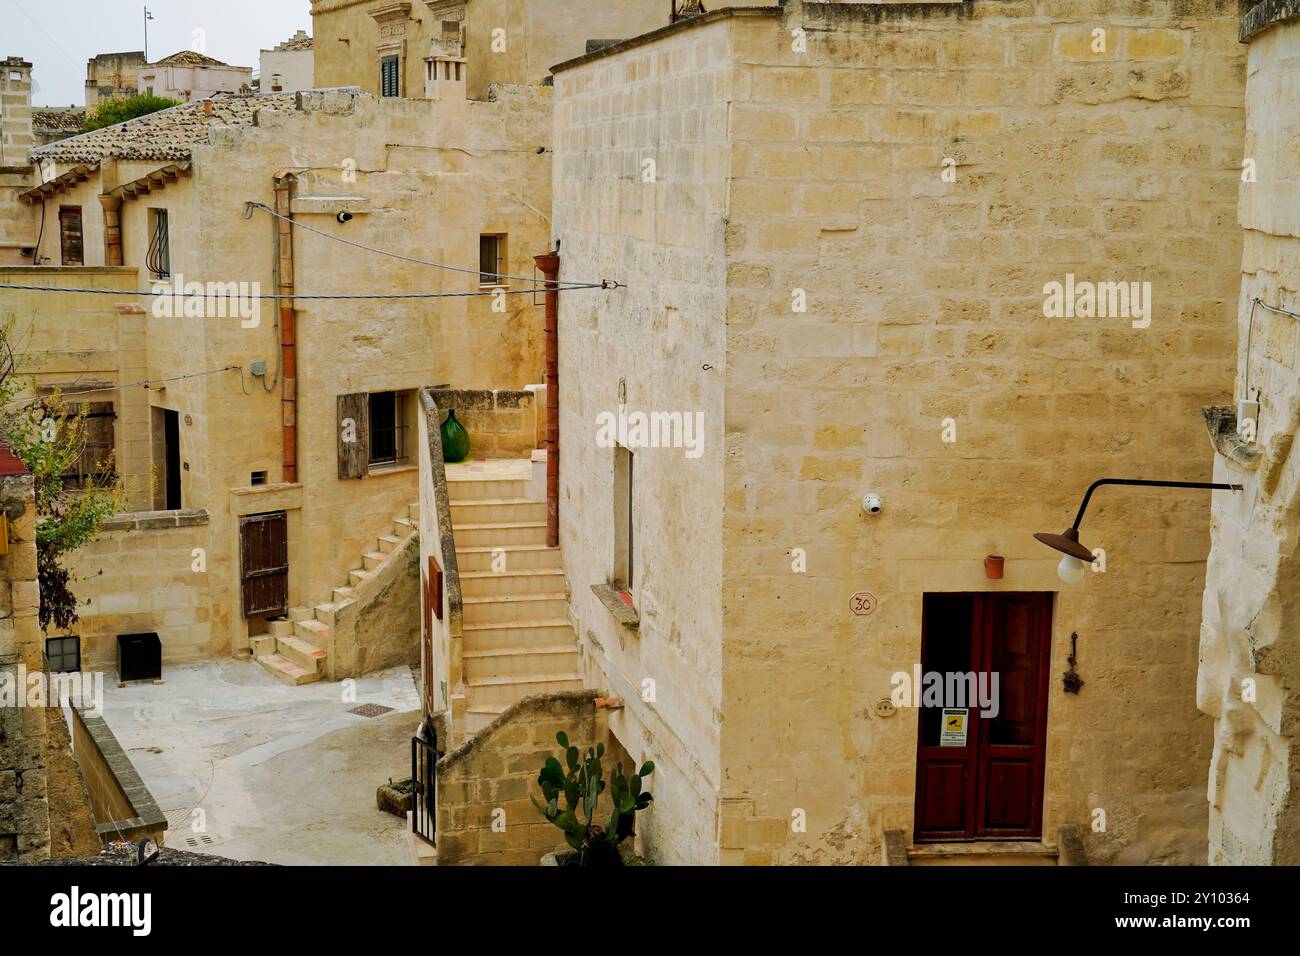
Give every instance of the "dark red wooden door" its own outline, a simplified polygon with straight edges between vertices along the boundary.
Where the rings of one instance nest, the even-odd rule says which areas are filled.
[[[921,842],[1036,839],[1041,837],[1052,596],[1047,593],[926,594],[923,607],[922,674],[937,673],[945,676],[970,674],[992,691],[991,675],[997,675],[997,706],[983,716],[980,702],[970,698],[971,681],[962,682],[968,699],[920,707],[914,839]],[[944,734],[944,706],[965,703],[965,742]]]
[[[244,618],[266,617],[285,613],[287,609],[288,562],[287,543],[287,519],[284,511],[241,517],[240,523],[242,600]]]

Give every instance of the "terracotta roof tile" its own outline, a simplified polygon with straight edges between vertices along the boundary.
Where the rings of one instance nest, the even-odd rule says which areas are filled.
[[[181,50],[150,65],[180,65],[187,66],[191,65],[206,66],[227,66],[228,64],[192,50]]]
[[[80,132],[84,125],[86,114],[86,110],[45,110],[33,109],[32,114],[33,129],[37,132],[44,132],[57,133],[61,132],[72,133]]]
[[[67,138],[32,150],[31,155],[34,160],[49,159],[66,163],[97,163],[108,156],[126,160],[155,160],[176,161],[189,159],[194,145],[207,143],[210,128],[220,126],[252,126],[258,110],[291,111],[296,110],[296,95],[282,94],[220,94],[212,97],[212,114],[206,116],[202,100],[173,107],[102,129]]]

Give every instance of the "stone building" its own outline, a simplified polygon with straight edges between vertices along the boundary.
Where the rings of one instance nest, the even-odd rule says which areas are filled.
[[[1256,406],[1228,404],[1206,410],[1217,454],[1214,460],[1216,480],[1244,485],[1243,493],[1213,502],[1212,543],[1204,597],[1197,702],[1214,720],[1213,751],[1209,771],[1209,862],[1213,864],[1293,865],[1300,861],[1300,796],[1295,769],[1300,758],[1296,699],[1300,668],[1295,649],[1298,567],[1294,541],[1300,522],[1300,475],[1293,446],[1300,423],[1300,385],[1297,381],[1297,322],[1300,318],[1300,112],[1296,79],[1300,72],[1300,5],[1286,0],[1266,0],[1253,6],[1242,22],[1240,36],[1248,51],[1239,217],[1243,235],[1240,290],[1236,311],[1237,377],[1219,392],[1220,401],[1257,402]]]
[[[193,50],[183,50],[152,63],[142,65],[139,69],[137,93],[196,103],[220,93],[248,93],[252,91],[252,67],[233,66]]]
[[[85,106],[92,109],[104,102],[128,98],[139,92],[139,73],[148,64],[143,50],[100,54],[87,60],[87,75],[85,83]]]
[[[313,39],[303,30],[299,30],[293,37],[268,50],[261,50],[259,59],[260,93],[290,93],[315,87]]]
[[[1018,841],[1019,858],[1055,860],[1064,834],[1079,827],[1092,862],[1197,862],[1205,858],[1204,782],[1213,732],[1196,707],[1197,624],[1208,546],[1207,493],[1102,491],[1088,515],[1085,539],[1104,554],[1078,585],[1057,579],[1057,558],[1031,535],[1064,526],[1090,482],[1105,476],[1207,480],[1198,409],[1230,389],[1241,236],[1233,221],[1243,138],[1245,66],[1235,3],[1151,3],[1134,12],[1100,12],[1063,2],[791,3],[715,10],[556,65],[554,228],[566,275],[596,273],[627,285],[603,297],[560,293],[560,538],[587,683],[624,702],[609,726],[631,755],[656,761],[655,804],[644,838],[662,863],[874,863],[889,832],[917,863],[943,857],[952,841]],[[960,703],[953,728],[902,690],[917,677],[990,670],[1004,679],[999,716]],[[1052,296],[1077,282],[1111,302],[1053,316]],[[654,431],[603,433],[603,422],[642,412]]]
[[[34,136],[31,103],[32,83],[31,78],[32,64],[21,57],[7,56],[0,64],[0,265],[29,262],[37,238],[34,218],[17,197],[30,187],[34,171],[29,159],[30,150],[37,144]]]

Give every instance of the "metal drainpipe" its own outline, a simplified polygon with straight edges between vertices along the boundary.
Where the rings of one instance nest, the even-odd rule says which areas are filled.
[[[290,483],[297,482],[297,430],[296,415],[297,395],[295,311],[292,299],[279,299],[278,304],[280,311],[280,336],[282,391],[282,407],[283,481]],[[296,178],[291,173],[275,177],[275,202],[277,215],[285,218],[277,219],[278,279],[278,294],[292,296],[294,285],[294,268],[291,215],[291,191]]]
[[[547,412],[547,546],[559,547],[559,388],[558,361],[558,294],[557,283],[560,259],[556,252],[535,256],[535,264],[545,277],[545,367],[547,394],[546,402]]]

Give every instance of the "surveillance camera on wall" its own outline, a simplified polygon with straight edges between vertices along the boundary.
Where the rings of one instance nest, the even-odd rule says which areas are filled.
[[[879,514],[883,508],[883,502],[880,495],[875,493],[868,493],[862,500],[862,510],[866,513],[872,515]]]

